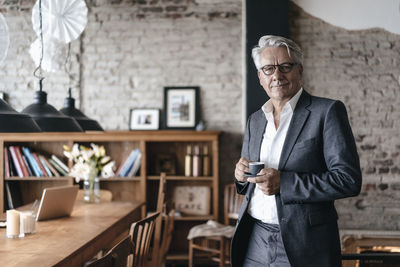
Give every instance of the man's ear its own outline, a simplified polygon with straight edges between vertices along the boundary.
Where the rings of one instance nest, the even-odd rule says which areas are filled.
[[[303,73],[303,66],[301,65],[299,65],[299,72],[301,76]]]
[[[262,75],[260,70],[258,70],[257,73],[259,80],[259,82],[262,86],[261,79],[262,79],[261,76]]]

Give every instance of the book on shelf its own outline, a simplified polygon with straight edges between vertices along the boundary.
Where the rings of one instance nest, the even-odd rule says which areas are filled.
[[[142,155],[140,151],[139,154],[135,160],[135,161],[132,166],[132,167],[127,176],[128,177],[135,177],[140,167],[141,163],[141,159]]]
[[[51,154],[51,159],[54,161],[67,173],[69,172],[69,168],[56,156],[53,154],[52,156]]]
[[[17,156],[17,158],[20,164],[24,178],[25,177],[31,176],[29,174],[29,172],[26,165],[24,160],[23,159],[21,151],[19,146],[14,146],[14,149]]]
[[[57,171],[60,175],[61,176],[66,176],[68,175],[68,171],[67,173],[61,166],[59,166],[57,162],[56,162],[51,158],[48,159],[48,160],[50,163]]]
[[[12,158],[11,153],[9,149],[9,148],[6,147],[5,150],[7,150],[8,159],[10,175],[9,177],[11,177],[18,176],[15,165],[14,164]]]
[[[5,172],[5,177],[9,178],[10,176],[10,170],[9,161],[7,148],[4,148],[4,156]]]
[[[41,175],[41,176],[48,177],[49,177],[39,158],[38,159],[38,155],[37,154],[33,152],[32,154],[36,162],[39,167],[39,168]]]
[[[28,172],[28,176],[32,176],[34,175],[31,169],[31,168],[28,163],[27,159],[25,155],[21,154],[21,156],[23,160],[23,162],[26,167]]]
[[[22,147],[22,151],[25,156],[26,157],[29,164],[31,168],[31,169],[36,177],[40,177],[41,175],[36,162],[32,155],[32,154],[29,149],[30,148],[24,147]]]
[[[47,176],[48,177],[52,177],[54,176],[49,167],[43,159],[44,157],[41,155],[39,155],[35,153],[34,156],[39,161],[43,167]]]
[[[17,174],[20,177],[24,177],[24,175],[22,171],[22,168],[18,159],[17,156],[15,149],[15,147],[13,146],[9,146],[9,148],[12,158],[12,160],[15,166]]]
[[[140,150],[139,149],[135,149],[133,150],[132,150],[127,160],[125,161],[119,174],[120,177],[126,177],[128,174],[140,152]]]
[[[61,176],[61,175],[45,157],[41,155],[39,155],[39,157],[45,164],[50,170],[53,174],[55,176]]]

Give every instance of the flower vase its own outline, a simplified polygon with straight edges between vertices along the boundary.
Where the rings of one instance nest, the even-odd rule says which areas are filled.
[[[94,178],[85,179],[83,183],[84,197],[84,201],[88,203],[99,203],[100,201],[100,180],[98,177],[94,177]]]

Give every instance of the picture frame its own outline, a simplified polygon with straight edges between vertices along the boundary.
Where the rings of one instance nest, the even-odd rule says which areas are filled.
[[[185,86],[183,87],[164,87],[164,127],[167,129],[195,129],[196,126],[199,120],[199,116],[198,112],[199,106],[199,86]]]
[[[208,186],[189,186],[183,185],[181,186],[175,186],[173,194],[173,200],[174,206],[176,211],[178,211],[183,215],[201,215],[203,216],[210,215],[210,204],[211,188]]]
[[[158,109],[130,109],[129,124],[129,129],[132,130],[158,130],[159,128],[160,116],[160,110]]]
[[[175,175],[176,173],[176,164],[175,155],[173,154],[157,154],[156,157],[155,172],[158,176],[161,172],[165,172],[167,176],[168,175]]]

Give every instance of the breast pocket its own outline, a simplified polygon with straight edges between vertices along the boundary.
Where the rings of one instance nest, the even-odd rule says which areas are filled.
[[[316,138],[310,138],[312,139],[307,139],[299,142],[295,144],[293,148],[294,150],[301,149],[308,149],[312,150],[315,147],[317,147],[318,143]]]

